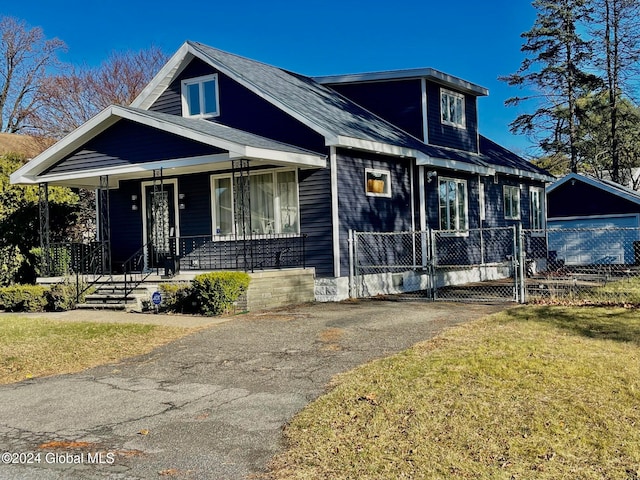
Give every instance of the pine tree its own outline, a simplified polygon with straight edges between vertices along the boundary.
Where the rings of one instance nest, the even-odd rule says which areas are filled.
[[[525,101],[535,101],[536,109],[533,113],[519,115],[511,125],[512,132],[519,133],[541,135],[539,142],[541,148],[548,155],[566,155],[570,160],[570,170],[577,173],[579,163],[578,130],[580,115],[578,100],[585,92],[594,88],[599,79],[589,72],[592,46],[580,33],[580,27],[589,23],[592,13],[587,0],[534,0],[533,5],[538,11],[533,27],[521,35],[525,41],[520,50],[527,55],[517,72],[501,79],[512,86],[525,87],[534,91],[531,95],[509,98],[506,105],[517,105]]]

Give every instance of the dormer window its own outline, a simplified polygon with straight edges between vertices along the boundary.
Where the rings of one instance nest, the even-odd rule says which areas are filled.
[[[219,115],[218,84],[216,74],[206,76],[182,81],[182,111],[184,117],[203,118],[213,117]]]
[[[441,120],[443,124],[449,125],[462,128],[465,128],[465,99],[464,95],[451,91],[445,89],[441,89]]]

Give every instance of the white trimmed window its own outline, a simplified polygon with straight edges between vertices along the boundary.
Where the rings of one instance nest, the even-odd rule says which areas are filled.
[[[211,176],[213,235],[234,235],[238,228],[238,234],[266,235],[270,234],[299,233],[299,211],[297,170],[274,170],[254,172],[248,177],[235,177],[232,182],[232,175]],[[243,192],[245,197],[245,209],[244,216],[239,210],[241,206],[239,199]]]
[[[464,95],[445,89],[440,89],[441,105],[441,120],[443,124],[449,125],[462,128],[465,128],[466,123],[465,118],[465,99]]]
[[[544,197],[544,189],[539,187],[530,187],[530,213],[531,229],[535,230],[539,230],[543,229],[545,224]]]
[[[467,183],[465,180],[445,178],[439,178],[439,198],[440,230],[454,230],[461,231],[468,230],[468,216]]]
[[[380,170],[365,168],[365,190],[367,196],[384,197],[391,197],[391,181],[390,172],[387,170]]]
[[[520,189],[518,186],[514,186],[505,185],[503,188],[504,210],[504,215],[505,219],[509,219],[514,220],[520,219]]]
[[[219,115],[219,102],[217,74],[205,76],[182,81],[182,111],[184,117],[201,118],[213,117]]]

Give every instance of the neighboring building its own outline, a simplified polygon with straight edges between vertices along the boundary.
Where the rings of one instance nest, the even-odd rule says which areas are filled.
[[[544,187],[553,177],[478,133],[477,99],[488,94],[487,89],[432,69],[423,69],[311,78],[193,42],[186,42],[131,105],[109,107],[12,175],[12,182],[95,188],[99,190],[101,240],[108,240],[111,264],[116,270],[137,251],[145,250],[144,263],[151,267],[153,254],[172,255],[180,271],[226,268],[314,267],[318,300],[344,299],[348,293],[349,260],[348,231],[463,230],[521,224],[526,228],[543,228],[545,220]],[[296,252],[304,241],[304,260]]]
[[[614,264],[632,264],[638,262],[634,250],[634,242],[640,241],[640,196],[638,192],[608,180],[600,180],[587,175],[571,173],[553,183],[547,189],[548,228],[553,230],[548,233],[549,249],[567,265]],[[562,229],[556,232],[552,229]]]

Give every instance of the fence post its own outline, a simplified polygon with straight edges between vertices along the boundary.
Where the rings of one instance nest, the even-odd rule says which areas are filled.
[[[519,288],[520,292],[519,299],[520,303],[524,304],[526,301],[526,282],[525,267],[526,257],[524,249],[524,243],[523,239],[524,235],[521,222],[517,224],[518,257],[519,281]]]
[[[435,301],[437,298],[437,277],[436,273],[437,261],[436,238],[436,231],[427,226],[427,230],[429,241],[428,249],[429,255],[429,263],[430,291],[431,299]]]
[[[354,233],[352,229],[349,229],[348,234],[348,244],[349,266],[349,298],[354,298],[354,269],[355,271],[354,260],[355,257],[354,252]]]
[[[513,283],[513,298],[516,303],[520,302],[519,301],[519,292],[520,294],[518,277],[519,275],[519,265],[518,258],[519,260],[518,247],[518,234],[516,225],[512,225],[510,228],[512,232],[512,265],[514,282]]]

